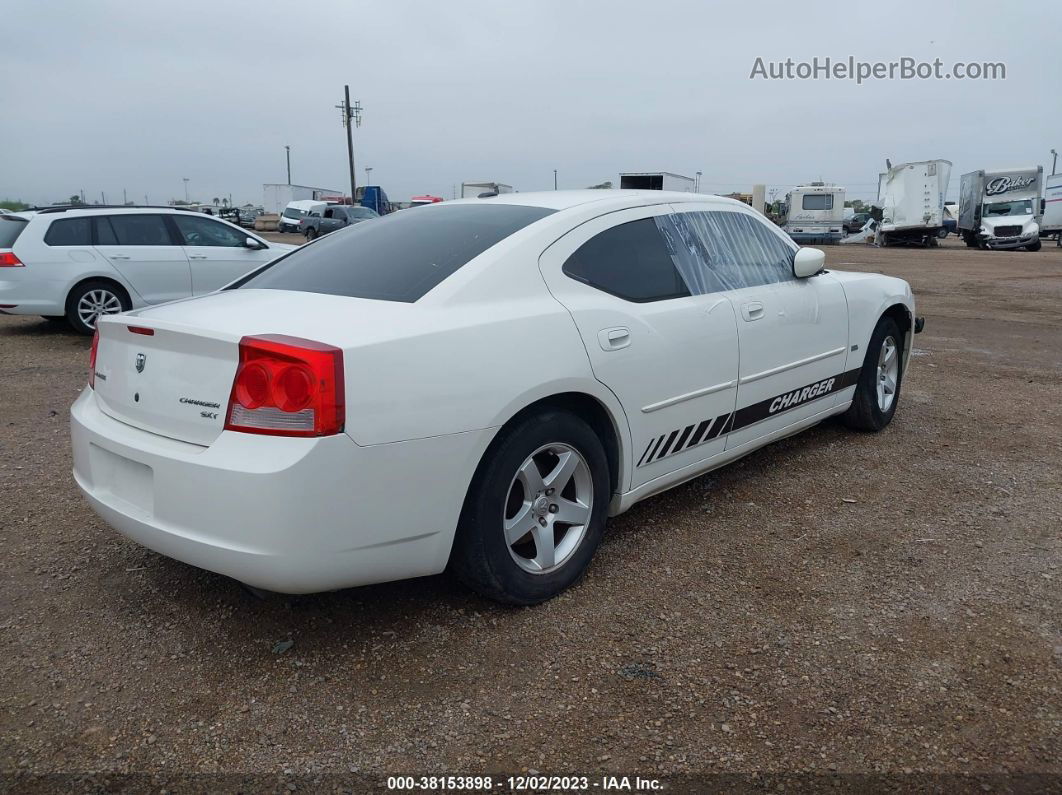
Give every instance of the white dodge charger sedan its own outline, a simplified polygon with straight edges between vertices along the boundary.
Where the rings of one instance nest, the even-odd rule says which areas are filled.
[[[526,605],[550,598],[581,578],[601,539],[607,516],[836,414],[854,429],[880,431],[894,418],[913,333],[922,329],[907,282],[882,275],[825,271],[822,251],[799,247],[763,217],[735,200],[693,194],[601,190],[503,195],[442,203],[339,231],[275,260],[213,294],[100,318],[92,350],[89,384],[72,408],[74,477],[94,509],[123,535],[166,555],[274,592],[312,592],[438,573],[449,567],[471,587],[497,600]]]

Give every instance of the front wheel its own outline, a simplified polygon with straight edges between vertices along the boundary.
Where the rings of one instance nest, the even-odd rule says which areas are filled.
[[[940,239],[946,239],[949,234],[948,228],[940,228],[937,233],[937,237]]]
[[[879,432],[891,422],[898,404],[902,379],[902,349],[904,338],[895,321],[884,316],[878,323],[872,336],[858,380],[852,404],[841,418],[844,423],[854,429]]]
[[[1042,246],[1041,242],[1038,240],[1026,246],[1025,245],[1025,249],[1030,252],[1035,252],[1040,250]]]
[[[305,236],[308,241],[314,240],[318,235],[317,231],[311,227],[306,230]]]
[[[485,596],[508,604],[531,605],[552,598],[582,578],[601,539],[611,492],[608,464],[602,443],[593,430],[575,415],[559,410],[548,410],[523,419],[492,444],[475,474],[463,508],[451,561],[452,569],[465,584]]]

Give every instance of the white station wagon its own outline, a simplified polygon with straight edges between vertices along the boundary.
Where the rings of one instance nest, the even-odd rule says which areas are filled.
[[[89,386],[72,407],[74,477],[97,513],[129,538],[169,556],[274,592],[310,592],[438,573],[448,567],[480,593],[510,603],[531,604],[550,598],[580,579],[599,544],[608,515],[835,415],[856,429],[880,431],[894,418],[913,333],[922,330],[908,283],[882,275],[825,271],[822,251],[799,247],[749,206],[718,197],[648,191],[586,191],[513,194],[442,203],[344,229],[290,253],[214,294],[100,319],[93,345]]]
[[[87,207],[54,207],[0,217],[0,313],[40,315],[52,320],[67,320],[76,331],[90,335],[99,316],[213,291],[295,247],[271,243],[239,227],[199,212],[158,207]]]

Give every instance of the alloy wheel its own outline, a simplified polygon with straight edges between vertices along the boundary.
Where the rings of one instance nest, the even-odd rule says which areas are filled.
[[[543,574],[556,570],[572,556],[585,536],[593,508],[593,481],[589,465],[578,450],[564,443],[551,443],[543,446],[526,458],[511,481],[503,511],[503,530],[510,555],[520,568],[532,574]]]
[[[98,288],[86,292],[79,300],[77,306],[77,313],[80,320],[90,329],[95,327],[97,321],[100,316],[121,313],[122,305],[120,298],[114,293],[105,289]]]
[[[876,386],[878,406],[883,413],[888,412],[894,402],[897,388],[899,367],[899,359],[896,341],[892,336],[887,336],[883,341],[879,353],[879,358],[877,367]]]

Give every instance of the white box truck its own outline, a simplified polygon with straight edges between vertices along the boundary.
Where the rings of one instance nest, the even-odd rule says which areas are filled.
[[[816,243],[837,243],[844,235],[844,222],[845,188],[820,182],[813,182],[807,185],[794,187],[786,196],[786,219],[782,229],[798,244]]]
[[[461,198],[475,198],[483,194],[488,194],[492,195],[497,194],[512,193],[513,189],[511,185],[495,182],[463,182],[461,188]]]
[[[881,209],[882,215],[878,228],[878,244],[882,246],[893,244],[914,244],[926,246],[935,246],[940,233],[945,227],[944,203],[952,165],[950,161],[938,159],[893,165],[885,172],[879,175],[879,191],[875,205]]]
[[[960,185],[958,226],[959,232],[967,246],[994,249],[1013,249],[1024,248],[1029,251],[1040,250],[1039,227],[1041,207],[1042,166],[990,171],[978,170],[962,175]]]
[[[1055,174],[1045,177],[1045,192],[1040,230],[1040,239],[1054,235],[1056,240],[1056,245],[1062,247],[1062,174]]]
[[[627,172],[620,174],[620,189],[656,190],[693,193],[695,186],[695,179],[670,172]]]

